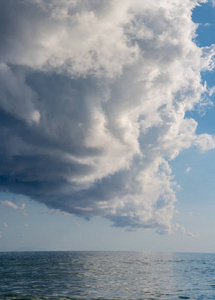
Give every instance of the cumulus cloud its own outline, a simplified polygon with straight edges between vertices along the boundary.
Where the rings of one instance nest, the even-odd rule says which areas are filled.
[[[175,191],[176,185],[168,161],[174,159],[181,151],[194,145],[204,151],[215,147],[215,137],[206,134],[196,135],[197,122],[193,119],[184,117],[187,110],[191,110],[204,101],[203,95],[208,92],[201,80],[201,71],[212,70],[214,65],[215,46],[200,48],[194,43],[196,27],[191,18],[192,10],[201,1],[189,0],[183,1],[177,0],[151,1],[133,0],[55,0],[9,1],[0,0],[1,7],[0,16],[0,106],[1,138],[0,153],[1,164],[0,169],[1,188],[16,193],[28,195],[34,200],[44,203],[49,207],[87,218],[95,216],[103,216],[112,220],[115,226],[134,228],[154,228],[159,234],[173,231],[171,221],[174,213]]]

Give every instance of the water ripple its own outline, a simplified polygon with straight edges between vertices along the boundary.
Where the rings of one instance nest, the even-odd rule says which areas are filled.
[[[185,299],[215,299],[215,255],[211,254],[150,254],[130,252],[24,252],[20,253],[0,253],[0,299],[21,299],[25,300],[30,299],[60,299],[64,300],[73,299],[87,299],[106,300],[133,299],[137,300],[160,299],[164,300]]]

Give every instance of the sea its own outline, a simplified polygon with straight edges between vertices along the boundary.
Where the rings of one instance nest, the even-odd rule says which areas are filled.
[[[48,299],[59,299],[63,300],[76,299],[118,300],[123,299],[163,299],[200,299],[211,299],[215,300],[215,254],[179,253],[152,253],[130,252],[0,252],[0,299],[8,300],[15,299],[25,300]]]

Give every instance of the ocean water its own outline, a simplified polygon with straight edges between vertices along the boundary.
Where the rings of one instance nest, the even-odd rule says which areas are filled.
[[[203,299],[215,299],[215,254],[192,254],[188,253],[170,254],[141,253],[137,252],[11,252],[9,253],[0,253],[0,299],[20,299],[24,300],[31,299],[100,299],[119,299],[163,299]]]

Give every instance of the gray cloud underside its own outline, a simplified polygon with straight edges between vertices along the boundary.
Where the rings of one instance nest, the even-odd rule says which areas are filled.
[[[195,132],[197,125],[196,120],[185,118],[185,112],[202,103],[207,89],[201,82],[201,71],[213,69],[214,46],[199,49],[194,42],[196,26],[191,19],[192,8],[199,3],[195,1],[164,0],[161,4],[156,1],[124,0],[106,1],[96,0],[86,1],[66,0],[58,1],[38,0],[26,1],[0,0],[0,60],[0,140],[0,175],[1,189],[28,196],[53,208],[88,218],[95,216],[103,216],[112,220],[115,226],[137,228],[153,228],[160,233],[172,232],[173,228],[171,221],[174,213],[175,189],[177,185],[174,181],[168,161],[177,156],[181,151],[194,145],[204,151],[215,147],[215,138],[207,134],[197,136]]]

